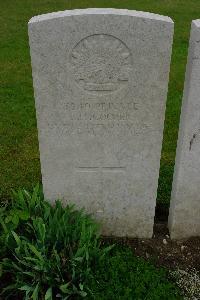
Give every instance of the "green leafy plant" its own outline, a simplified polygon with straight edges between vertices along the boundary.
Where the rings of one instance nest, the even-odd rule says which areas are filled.
[[[117,246],[102,244],[99,232],[99,227],[91,217],[69,205],[63,207],[61,201],[56,201],[54,207],[45,201],[39,187],[37,185],[31,194],[23,190],[14,193],[14,197],[10,204],[0,209],[0,289],[3,299],[43,300],[66,299],[93,299],[97,300],[126,299],[168,300],[181,299],[178,288],[168,279],[166,270],[158,269],[144,260],[133,255],[130,249]]]
[[[43,299],[48,300],[58,298],[67,299],[73,295],[84,297],[88,294],[85,288],[85,281],[92,277],[92,268],[96,263],[101,261],[112,246],[100,248],[99,230],[98,225],[88,216],[81,211],[75,210],[73,206],[63,207],[60,201],[56,202],[54,207],[44,200],[40,192],[38,185],[31,194],[24,190],[14,193],[14,198],[9,208],[2,208],[0,217],[1,231],[1,243],[4,247],[1,262],[2,278],[5,276],[9,277],[10,284],[3,287],[2,293],[6,299],[14,295],[22,295],[23,299]]]

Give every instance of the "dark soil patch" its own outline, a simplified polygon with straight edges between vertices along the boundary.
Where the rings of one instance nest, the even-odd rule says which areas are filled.
[[[136,256],[142,257],[147,260],[151,261],[158,266],[165,267],[169,269],[175,269],[179,268],[185,270],[190,270],[194,268],[200,272],[200,237],[196,237],[183,240],[170,240],[169,234],[166,222],[156,223],[154,227],[154,234],[152,239],[142,239],[136,238],[130,239],[126,238],[122,238],[104,237],[104,242],[114,243],[120,245],[127,245],[131,247]]]

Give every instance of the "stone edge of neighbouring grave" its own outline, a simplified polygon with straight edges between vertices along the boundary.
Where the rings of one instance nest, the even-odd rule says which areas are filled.
[[[195,65],[193,56],[195,52],[197,41],[197,37],[195,37],[195,31],[198,30],[200,36],[200,19],[196,20],[192,20],[191,24],[190,33],[190,37],[189,46],[185,76],[184,89],[183,95],[181,112],[177,145],[176,154],[176,158],[174,170],[171,197],[168,220],[168,226],[171,238],[174,239],[184,239],[192,237],[199,236],[199,233],[197,228],[197,224],[195,222],[188,227],[186,218],[180,216],[180,206],[182,206],[182,210],[187,211],[187,207],[184,199],[183,201],[181,195],[181,191],[181,187],[183,179],[180,174],[183,170],[180,171],[181,166],[187,158],[187,154],[185,148],[188,141],[187,132],[189,127],[186,117],[190,112],[191,109],[192,111],[191,104],[196,101],[192,98],[195,96],[190,95],[193,88],[192,81],[191,77],[194,72]],[[192,145],[192,139],[190,142],[190,148]],[[189,207],[193,205],[192,201],[189,205]],[[196,119],[196,116],[193,118]]]

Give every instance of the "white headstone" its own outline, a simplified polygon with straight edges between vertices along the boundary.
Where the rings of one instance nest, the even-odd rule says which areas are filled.
[[[192,236],[200,236],[200,19],[192,22],[190,42],[186,74],[183,100],[177,150],[176,155],[176,160],[174,176],[169,217],[169,229],[172,238],[186,238]]]
[[[29,32],[39,137],[42,177],[45,196],[52,201],[60,197],[65,203],[71,202],[91,213],[103,224],[103,235],[152,237],[152,235],[163,130],[163,125],[167,92],[173,30],[173,23],[170,18],[148,13],[124,10],[110,9],[86,9],[60,12],[34,17],[29,21]]]

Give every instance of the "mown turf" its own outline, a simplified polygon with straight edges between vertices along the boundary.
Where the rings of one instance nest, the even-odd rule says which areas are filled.
[[[163,146],[160,175],[158,193],[158,202],[169,203],[178,127],[181,101],[188,44],[188,40],[191,20],[200,18],[200,1],[196,0],[117,0],[35,0],[0,0],[1,7],[0,18],[0,34],[1,38],[0,49],[0,79],[1,83],[0,100],[0,199],[8,197],[12,187],[16,188],[22,186],[29,188],[41,179],[40,169],[38,145],[32,82],[27,30],[27,22],[34,15],[55,11],[75,8],[98,7],[105,7],[124,8],[140,10],[152,12],[170,16],[175,21],[175,34],[169,88]]]
[[[95,274],[88,284],[90,290],[92,295],[85,298],[88,300],[122,300],[138,299],[151,300],[183,300],[179,290],[172,281],[168,279],[166,270],[157,268],[150,263],[140,258],[133,255],[132,251],[128,248],[120,247],[119,246],[114,248],[114,249],[106,259],[96,266]]]

